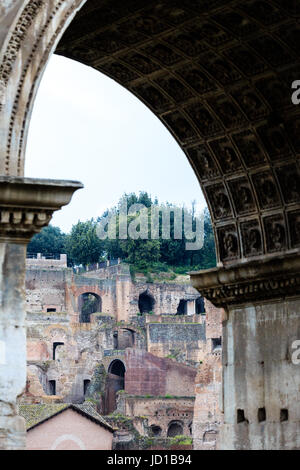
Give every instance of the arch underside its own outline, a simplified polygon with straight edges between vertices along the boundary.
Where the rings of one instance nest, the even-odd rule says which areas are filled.
[[[114,79],[136,95],[153,111],[170,130],[187,156],[200,182],[211,212],[217,243],[218,259],[225,264],[234,264],[240,260],[298,250],[300,244],[300,179],[299,164],[300,142],[300,108],[291,103],[291,83],[300,78],[300,27],[297,22],[300,16],[300,4],[295,0],[259,1],[195,1],[191,0],[143,2],[135,0],[115,2],[88,0],[66,31],[57,49],[57,53],[91,66]]]

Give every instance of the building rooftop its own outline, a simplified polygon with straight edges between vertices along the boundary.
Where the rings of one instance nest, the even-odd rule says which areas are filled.
[[[85,403],[83,404],[47,404],[23,405],[23,404],[19,406],[19,414],[25,418],[26,424],[26,430],[28,431],[32,429],[53,417],[67,410],[67,409],[71,409],[75,411],[96,423],[104,427],[111,432],[114,432],[115,429],[107,423],[99,413],[94,409],[92,405]]]

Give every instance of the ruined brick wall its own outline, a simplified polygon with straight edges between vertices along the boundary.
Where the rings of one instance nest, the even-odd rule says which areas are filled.
[[[99,367],[103,367],[107,374],[111,363],[116,359],[122,360],[126,366],[125,387],[126,392],[136,396],[137,403],[142,407],[140,396],[160,396],[193,397],[196,392],[195,409],[195,419],[187,412],[185,433],[193,420],[194,448],[215,448],[217,434],[222,417],[219,405],[221,391],[221,347],[217,345],[221,334],[221,312],[206,301],[206,315],[176,315],[180,298],[195,299],[200,295],[189,286],[184,285],[137,282],[133,283],[120,264],[100,273],[91,272],[84,275],[76,275],[69,269],[39,269],[31,267],[27,271],[26,285],[27,291],[27,330],[28,377],[26,392],[22,398],[24,403],[37,403],[49,400],[79,402],[84,401],[84,382],[93,379]],[[91,315],[91,323],[79,324],[78,297],[85,292],[92,292],[100,296],[102,301],[102,312]],[[154,297],[156,311],[151,315],[138,315],[138,295],[146,290]],[[91,396],[101,406],[105,405],[105,394],[109,392],[105,384],[106,378],[105,373],[101,378],[102,382]],[[49,381],[56,381],[56,397],[49,397]],[[149,413],[162,413],[153,400]],[[53,360],[53,343],[64,343],[57,347]],[[177,411],[179,400],[172,410],[175,419]],[[137,407],[134,412],[145,414]],[[171,417],[166,414],[165,429],[167,425],[167,419]],[[168,311],[169,315],[161,314]]]
[[[182,316],[175,315],[157,316],[146,316],[146,324],[148,351],[157,356],[162,357],[168,357],[187,364],[193,366],[197,367],[198,363],[203,360],[206,354],[206,324],[204,315]]]
[[[110,314],[118,321],[129,321],[139,315],[139,295],[145,292],[153,297],[154,302],[153,311],[154,315],[170,314],[175,315],[181,298],[190,302],[188,311],[192,315],[195,301],[199,297],[199,293],[188,284],[160,283],[133,282],[130,275],[128,265],[119,265],[82,274],[74,274],[72,269],[68,268],[50,267],[43,268],[36,265],[27,266],[26,280],[27,312],[45,312],[50,308],[60,312],[67,311],[72,322],[79,322],[79,296],[88,292],[98,295],[101,299],[101,307],[102,313]]]
[[[48,308],[56,309],[57,312],[65,312],[67,308],[65,292],[66,284],[70,282],[70,270],[60,269],[37,269],[33,267],[26,269],[26,309],[30,312],[47,312]]]
[[[222,319],[224,314],[223,310],[215,307],[209,302],[205,300],[206,316],[206,353],[201,364],[199,366],[195,382],[195,403],[193,429],[194,444],[194,448],[198,450],[212,450],[218,448],[219,434],[220,426],[223,420],[222,407],[222,346],[219,346],[215,340],[222,337]]]
[[[193,287],[188,284],[164,283],[148,283],[141,281],[132,284],[131,292],[130,315],[134,316],[139,312],[138,303],[140,294],[145,292],[154,298],[154,302],[153,311],[154,315],[173,314],[175,315],[181,299],[188,300],[196,300],[200,295]]]
[[[135,395],[150,395],[155,396],[159,395],[194,396],[194,385],[196,373],[196,369],[176,362],[172,360],[164,358],[160,358],[142,350],[127,349],[125,352],[126,372],[125,379],[125,391],[130,394]]]
[[[122,395],[120,399],[123,403],[119,405],[124,409],[126,416],[137,419],[141,417],[147,420],[148,430],[149,435],[151,436],[151,431],[149,432],[152,426],[158,426],[161,430],[158,437],[166,438],[168,434],[168,429],[172,423],[177,422],[182,426],[182,435],[191,436],[191,428],[193,419],[194,405],[194,397],[165,397],[134,397],[126,395]],[[140,426],[140,432],[143,433],[144,431]]]

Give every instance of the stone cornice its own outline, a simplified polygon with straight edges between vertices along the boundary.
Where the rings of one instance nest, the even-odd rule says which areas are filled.
[[[232,304],[240,304],[246,302],[250,302],[300,294],[300,256],[298,252],[293,255],[276,257],[239,264],[229,268],[218,268],[197,272],[190,272],[192,285],[206,298],[218,307],[225,307]]]
[[[12,177],[0,176],[0,242],[17,243],[28,243],[33,235],[41,231],[43,227],[47,226],[51,219],[53,212],[59,210],[65,205],[69,203],[74,192],[84,186],[80,183],[75,181],[51,180]]]

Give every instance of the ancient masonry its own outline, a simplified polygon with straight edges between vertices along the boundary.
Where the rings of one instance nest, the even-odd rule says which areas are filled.
[[[26,245],[33,234],[49,223],[53,212],[68,204],[74,191],[81,187],[80,183],[24,178],[26,144],[31,114],[41,77],[53,52],[90,66],[114,79],[145,103],[169,130],[185,153],[205,194],[214,227],[217,256],[217,268],[191,274],[192,285],[215,306],[224,308],[223,331],[223,396],[224,421],[220,431],[220,448],[225,449],[300,449],[300,409],[299,404],[300,372],[297,346],[300,336],[300,160],[300,107],[292,101],[292,84],[300,79],[299,21],[300,17],[300,0],[159,0],[113,0],[5,0],[0,3],[0,203],[0,449],[22,449],[25,445],[25,421],[17,414],[16,399],[23,391],[26,381],[26,343],[24,294]],[[213,376],[213,361],[197,375],[199,394],[211,391],[210,381]],[[126,313],[118,300],[115,312],[119,322],[132,322],[135,306],[130,304]],[[76,312],[73,292],[66,292],[70,328],[74,329]],[[127,293],[116,282],[117,298]],[[92,305],[90,298],[85,298],[83,317],[88,316],[87,300]],[[149,297],[141,301],[142,309],[149,308]],[[205,437],[207,442],[214,440],[213,431]],[[203,414],[198,401],[197,416]]]
[[[186,436],[188,443],[198,449],[213,449],[217,447],[217,438],[222,417],[220,404],[221,392],[221,309],[217,309],[201,297],[198,292],[187,283],[154,282],[148,283],[141,277],[133,281],[130,275],[129,266],[123,263],[76,275],[71,268],[67,268],[66,258],[63,254],[58,260],[48,260],[39,256],[35,259],[27,259],[26,284],[27,326],[27,382],[26,391],[20,399],[20,404],[55,403],[77,403],[90,402],[116,429],[114,444],[116,448],[164,448],[176,443],[176,435]]]

